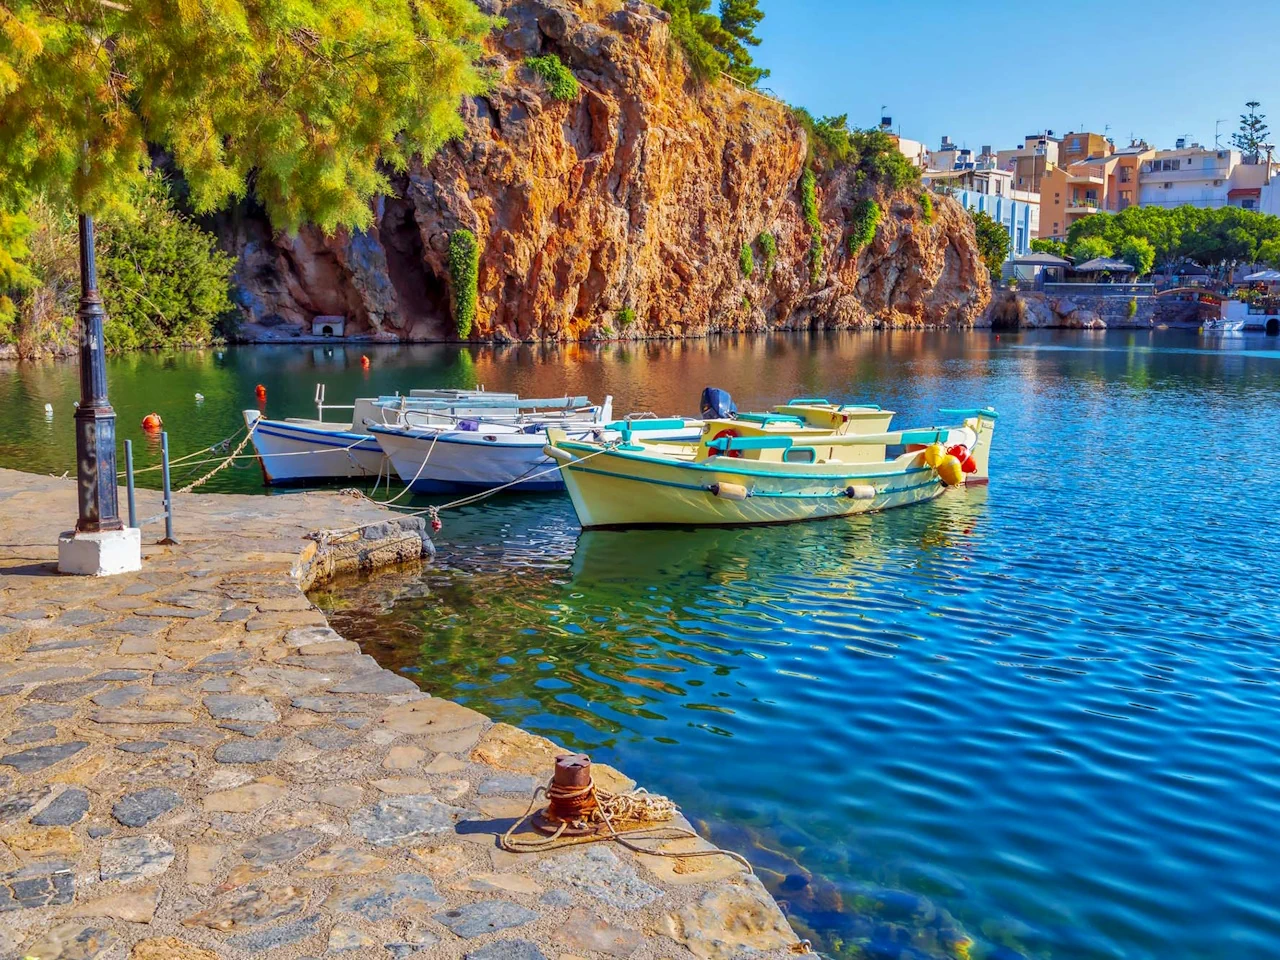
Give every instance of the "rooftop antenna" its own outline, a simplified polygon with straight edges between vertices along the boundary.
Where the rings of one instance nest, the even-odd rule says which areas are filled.
[[[1215,136],[1214,140],[1215,144],[1215,149],[1221,149],[1220,138],[1220,125],[1225,122],[1229,122],[1228,120],[1222,119],[1215,120]]]

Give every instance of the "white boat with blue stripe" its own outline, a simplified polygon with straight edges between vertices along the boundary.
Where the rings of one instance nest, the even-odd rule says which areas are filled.
[[[409,395],[358,399],[349,405],[326,405],[323,383],[316,388],[317,418],[266,419],[257,409],[242,412],[268,486],[375,478],[390,471],[382,446],[370,431],[372,427],[400,424],[409,416],[417,424],[451,428],[462,422],[481,420],[498,424],[519,423],[533,411],[549,406],[566,415],[556,422],[593,422],[608,411],[590,405],[585,397],[566,397],[549,400],[522,400],[517,394],[472,390],[412,390]],[[351,410],[350,421],[325,420],[325,411]]]

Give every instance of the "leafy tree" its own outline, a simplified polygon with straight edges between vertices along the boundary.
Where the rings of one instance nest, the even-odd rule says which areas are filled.
[[[208,212],[247,192],[250,182],[277,228],[293,229],[306,220],[329,232],[339,227],[363,228],[371,222],[370,197],[389,188],[388,172],[405,168],[413,154],[429,156],[446,140],[461,133],[460,99],[486,86],[477,65],[481,41],[493,22],[467,0],[292,0],[288,3],[257,3],[246,0],[129,0],[125,3],[79,0],[55,6],[42,0],[6,0],[0,11],[0,208],[13,211],[41,190],[75,210],[96,214],[131,203],[150,164],[148,143],[167,150],[187,181],[194,210]]]
[[[29,254],[28,239],[36,227],[25,214],[7,214],[0,208],[0,342],[7,342],[11,332],[16,313],[14,302],[9,293],[19,294],[35,286],[38,281],[25,261]]]
[[[1280,239],[1268,239],[1259,244],[1256,256],[1257,261],[1273,269],[1280,269]]]
[[[919,171],[901,152],[892,136],[880,129],[849,129],[847,114],[816,119],[804,108],[792,108],[793,114],[806,132],[808,145],[808,160],[811,167],[824,170],[853,167],[858,171],[857,182],[871,180],[897,190],[918,183]]]
[[[1073,243],[1069,249],[1069,255],[1077,265],[1098,258],[1112,258],[1115,254],[1115,250],[1112,244],[1100,236],[1086,236]]]
[[[166,182],[157,174],[150,175],[130,202],[131,214],[110,216],[102,221],[98,257],[100,285],[108,318],[103,331],[110,349],[206,344],[214,335],[215,325],[231,313],[230,281],[235,259],[216,248],[214,237],[174,210]]]
[[[1232,144],[1240,150],[1245,157],[1255,162],[1259,160],[1269,133],[1265,120],[1265,115],[1257,113],[1257,108],[1261,105],[1259,101],[1248,101],[1246,105],[1248,112],[1240,115],[1240,130],[1232,136]]]
[[[711,0],[658,0],[658,6],[671,15],[670,34],[682,49],[691,72],[698,82],[714,81],[723,72],[752,87],[768,72],[754,66],[748,48],[760,42],[753,32],[763,17],[763,12],[758,9],[758,0],[721,0],[718,14],[711,12]]]
[[[1035,238],[1030,241],[1030,249],[1034,252],[1045,253],[1060,257],[1065,257],[1067,247],[1064,242],[1047,238]]]
[[[984,211],[969,211],[974,227],[979,253],[994,281],[998,280],[1004,263],[1008,257],[1011,241],[1009,234],[1004,226],[992,218]]]
[[[754,86],[763,78],[769,76],[769,71],[753,65],[751,56],[746,48],[759,46],[761,41],[755,32],[764,16],[758,5],[759,0],[720,0],[719,15],[722,28],[731,40],[724,43],[721,50],[728,58],[728,73],[749,86]]]
[[[1145,237],[1137,236],[1130,236],[1125,239],[1118,248],[1119,256],[1133,267],[1136,274],[1140,277],[1150,273],[1155,261],[1155,251],[1153,246]]]

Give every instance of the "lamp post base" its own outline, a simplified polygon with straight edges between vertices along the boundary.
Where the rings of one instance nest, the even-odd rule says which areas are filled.
[[[126,527],[124,529],[90,533],[69,531],[60,535],[58,546],[58,569],[60,573],[90,576],[105,576],[141,570],[141,533],[139,529]]]

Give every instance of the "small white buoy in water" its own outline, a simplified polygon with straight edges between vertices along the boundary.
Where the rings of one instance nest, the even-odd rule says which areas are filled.
[[[195,396],[195,400],[198,404],[203,402],[205,398],[202,393],[196,392],[194,396]]]
[[[54,410],[52,403],[46,403],[44,409],[46,417],[52,417]]]

